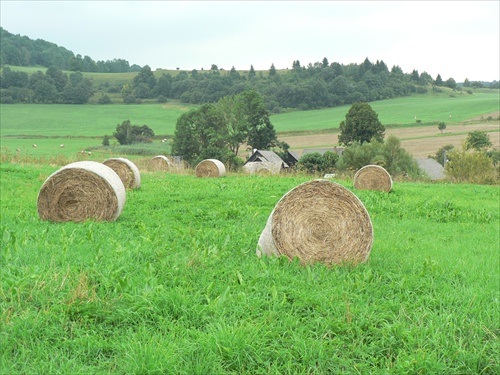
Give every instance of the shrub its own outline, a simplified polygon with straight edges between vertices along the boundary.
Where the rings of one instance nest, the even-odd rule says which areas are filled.
[[[383,158],[381,149],[382,143],[374,140],[370,143],[366,142],[362,144],[358,142],[353,143],[353,144],[345,149],[337,164],[337,169],[344,170],[350,169],[355,171],[369,164],[383,164],[382,162]]]
[[[104,146],[109,146],[110,144],[110,140],[109,142],[110,137],[107,135],[105,135],[103,139],[102,144]]]
[[[123,98],[125,104],[135,104],[137,101],[135,96],[133,95],[128,95]]]
[[[298,168],[302,171],[310,173],[321,172],[332,172],[335,168],[336,164],[340,157],[336,153],[329,151],[327,151],[322,155],[318,152],[309,153],[302,156],[298,163]]]
[[[468,134],[466,141],[466,145],[467,149],[473,148],[474,149],[478,151],[485,149],[486,149],[491,146],[492,146],[489,136],[486,132],[477,130],[478,131],[473,131]]]
[[[313,153],[308,153],[304,155],[299,159],[298,164],[300,170],[305,171],[309,173],[313,173],[318,171],[323,168],[322,167],[323,160],[322,155],[318,152],[311,152]]]
[[[407,151],[401,147],[400,140],[394,136],[390,136],[384,143],[373,140],[371,143],[364,143],[362,144],[356,143],[345,149],[337,164],[337,168],[340,170],[348,169],[357,170],[368,164],[374,164],[382,166],[393,176],[405,176],[418,177],[420,173],[418,165],[411,155]]]
[[[494,167],[492,159],[488,157],[485,153],[471,149],[467,149],[465,142],[460,150],[454,150],[449,153],[449,161],[445,167],[445,171],[449,179],[455,182],[462,182],[482,184],[493,184],[497,182],[499,177],[497,172]]]
[[[99,97],[98,104],[111,104],[112,102],[109,96],[107,95],[103,95],[100,99]]]
[[[436,152],[435,156],[431,156],[442,165],[444,166],[446,163],[447,156],[448,152],[454,149],[454,146],[450,144],[449,144],[442,147]]]
[[[438,127],[438,128],[441,132],[442,134],[443,132],[446,128],[446,126],[445,122],[439,122]]]
[[[116,130],[113,135],[118,141],[122,145],[137,143],[150,143],[152,139],[155,135],[154,131],[146,125],[139,126],[131,124],[130,120],[127,120],[117,125]]]

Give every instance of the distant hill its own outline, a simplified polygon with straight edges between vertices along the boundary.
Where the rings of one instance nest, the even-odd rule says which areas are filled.
[[[335,107],[360,102],[369,102],[424,93],[430,91],[441,92],[443,88],[471,93],[476,88],[498,88],[498,81],[491,84],[467,81],[459,85],[452,77],[444,81],[439,74],[434,78],[424,71],[420,73],[416,70],[406,74],[399,66],[388,67],[381,59],[373,62],[367,58],[361,63],[342,64],[328,61],[326,57],[320,62],[301,64],[299,60],[293,61],[292,69],[276,70],[273,64],[268,71],[255,71],[252,66],[246,71],[219,69],[215,64],[208,70],[177,71],[173,73],[161,70],[153,72],[149,66],[130,65],[128,61],[121,59],[95,62],[90,56],[77,55],[63,47],[40,39],[33,40],[25,36],[14,35],[0,27],[1,47],[0,63],[2,68],[0,84],[0,103],[86,103],[97,94],[99,104],[119,103],[136,104],[146,101],[166,102],[172,98],[187,104],[215,103],[224,96],[239,94],[244,91],[253,90],[261,94],[268,110],[272,113]],[[13,66],[24,67],[25,71],[15,70]],[[38,67],[47,67],[47,72],[42,72]],[[35,72],[30,72],[33,66],[37,67]]]
[[[39,66],[48,67],[52,66],[62,70],[89,72],[115,73],[134,72],[139,72],[141,68],[138,64],[130,66],[129,62],[123,59],[118,59],[103,61],[94,61],[91,57],[87,56],[75,55],[72,51],[53,43],[40,39],[33,40],[28,37],[10,33],[0,26],[0,40],[2,48],[0,50],[0,65],[29,66]]]

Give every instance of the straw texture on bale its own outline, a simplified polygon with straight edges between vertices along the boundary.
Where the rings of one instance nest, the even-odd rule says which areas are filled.
[[[242,168],[245,173],[252,174],[267,175],[276,174],[280,173],[281,169],[281,165],[279,164],[268,162],[248,162]]]
[[[133,162],[125,158],[110,158],[103,161],[103,164],[113,169],[118,175],[124,184],[125,188],[136,189],[140,188],[141,181],[139,169],[137,167]]]
[[[39,191],[37,202],[38,213],[41,219],[57,222],[81,222],[87,220],[104,221],[114,221],[120,216],[126,200],[126,190],[118,174],[112,169],[104,164],[92,161],[81,161],[66,165],[48,177]]]
[[[220,177],[226,175],[226,170],[224,165],[221,161],[214,159],[205,159],[196,166],[195,171],[197,177]]]
[[[173,165],[171,162],[166,156],[162,155],[158,155],[158,156],[153,157],[150,161],[149,165],[152,170],[157,171],[169,171],[172,167],[173,169]]]
[[[350,191],[337,183],[326,180],[313,180],[299,185],[284,195],[275,206],[258,241],[257,255],[284,255],[291,259],[298,257],[303,264],[321,262],[328,264],[359,263],[366,261],[370,253],[373,241],[373,229],[370,217],[362,202]]]
[[[376,165],[366,165],[357,171],[354,177],[354,188],[360,190],[376,190],[388,192],[392,191],[392,179],[390,175],[383,167]]]

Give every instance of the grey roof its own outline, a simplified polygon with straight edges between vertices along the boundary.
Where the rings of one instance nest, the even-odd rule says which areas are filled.
[[[433,180],[438,180],[443,179],[445,178],[444,171],[444,167],[438,162],[434,159],[430,158],[421,158],[416,160],[420,168],[421,169]]]
[[[288,166],[277,154],[272,151],[258,150],[256,150],[250,157],[246,162],[245,164],[251,162],[269,162],[274,164],[278,164],[284,167],[288,167]]]

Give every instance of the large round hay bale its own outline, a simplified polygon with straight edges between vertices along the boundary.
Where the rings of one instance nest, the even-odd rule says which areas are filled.
[[[154,171],[169,171],[173,166],[172,162],[165,156],[163,155],[159,155],[154,157],[150,160],[149,167]]]
[[[43,184],[39,192],[37,202],[38,213],[41,219],[59,222],[81,222],[87,220],[106,221],[115,221],[121,213],[126,199],[126,191],[121,179],[115,171],[102,163],[91,161],[81,161],[69,164],[50,175]]]
[[[366,165],[357,171],[354,177],[354,188],[360,190],[378,190],[388,192],[392,191],[392,179],[390,175],[383,167],[376,165]]]
[[[299,185],[284,195],[275,206],[258,241],[257,255],[285,255],[290,259],[298,257],[303,264],[315,262],[322,262],[327,264],[358,263],[366,261],[370,253],[373,241],[373,229],[370,217],[362,202],[350,191],[337,183],[326,180],[313,180]]]
[[[140,173],[138,167],[131,161],[125,158],[110,158],[103,161],[103,164],[113,169],[118,175],[124,184],[125,188],[136,189],[140,188],[141,180]]]
[[[205,159],[196,166],[195,171],[197,177],[220,177],[226,175],[226,170],[224,165],[221,161],[214,159]]]

